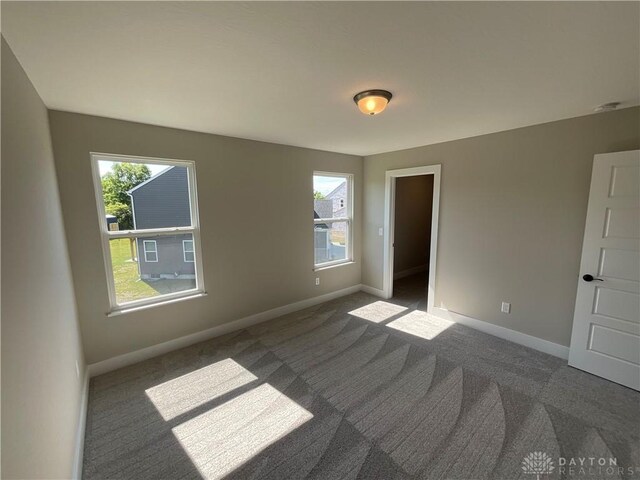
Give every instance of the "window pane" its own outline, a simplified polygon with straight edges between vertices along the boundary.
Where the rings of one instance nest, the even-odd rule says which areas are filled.
[[[156,253],[157,251],[157,244],[155,240],[143,240],[143,248],[146,254],[147,253]]]
[[[100,160],[98,164],[101,180],[107,224],[109,231],[191,226],[191,219],[188,174],[188,168],[181,166],[169,166],[165,164],[122,162],[116,162]]]
[[[333,222],[329,224],[315,224],[314,229],[315,261],[315,265],[341,260],[347,260],[348,222]]]
[[[118,304],[155,297],[172,293],[196,289],[195,262],[185,262],[183,254],[183,240],[193,241],[192,234],[182,234],[137,238],[110,239],[110,249],[116,296],[116,300]],[[147,240],[146,256],[143,244]]]
[[[349,185],[348,176],[332,176],[314,175],[313,179],[314,197],[314,218],[343,218],[348,217]]]

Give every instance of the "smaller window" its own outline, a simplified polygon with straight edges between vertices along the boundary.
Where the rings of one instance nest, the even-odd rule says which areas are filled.
[[[144,240],[143,243],[144,254],[145,262],[158,262],[157,242],[154,240]]]
[[[314,172],[313,178],[314,228],[314,267],[317,268],[351,262],[353,257],[352,248],[352,204],[353,176],[348,174],[325,172]],[[331,195],[335,198],[326,198]],[[340,195],[339,199],[334,197]]]
[[[188,263],[192,263],[195,262],[195,256],[193,240],[183,240],[183,252],[184,262]]]

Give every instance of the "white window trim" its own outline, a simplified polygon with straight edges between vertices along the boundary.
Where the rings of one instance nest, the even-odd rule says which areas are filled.
[[[183,258],[185,263],[193,263],[195,262],[195,251],[194,247],[193,240],[184,240],[182,241],[183,249]],[[186,255],[187,253],[191,253],[194,255],[194,259],[192,260],[187,260]],[[186,244],[187,242],[191,242],[191,250],[187,250],[186,248]]]
[[[146,263],[157,263],[159,260],[158,250],[157,245],[157,241],[155,240],[143,240],[144,259]],[[147,256],[148,253],[155,253],[156,260],[149,260]],[[154,246],[154,250],[149,249],[148,251],[147,249],[147,244],[153,244]]]
[[[192,234],[194,249],[194,258],[202,259],[201,248],[199,215],[197,198],[197,186],[195,168],[195,162],[187,160],[168,159],[90,152],[91,164],[98,215],[98,219],[102,242],[104,263],[108,289],[110,309],[106,314],[107,316],[134,311],[147,306],[167,304],[176,299],[187,298],[196,298],[205,294],[203,266],[201,261],[195,261],[196,286],[192,289],[129,302],[117,303],[109,240],[119,238],[131,238],[135,239],[153,236],[175,235],[179,233],[188,233]],[[173,165],[187,168],[191,217],[191,227],[180,227],[132,230],[109,231],[105,219],[106,214],[104,205],[101,179],[99,169],[99,161],[164,164],[169,166]]]
[[[346,216],[333,218],[324,218],[314,219],[314,225],[321,224],[327,224],[345,222],[347,229],[347,233],[345,237],[346,247],[346,258],[344,259],[315,264],[315,238],[313,248],[313,270],[320,270],[329,267],[354,263],[353,258],[353,227],[354,195],[354,175],[347,173],[314,171],[312,176],[324,176],[346,178],[347,182],[347,203]]]

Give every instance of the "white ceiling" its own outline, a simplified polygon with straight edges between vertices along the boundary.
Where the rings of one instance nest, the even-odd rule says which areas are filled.
[[[48,107],[172,127],[362,155],[407,148],[588,114],[598,104],[620,100],[627,107],[640,102],[640,3],[516,2],[512,3],[332,2],[2,2],[2,32]],[[386,112],[374,118],[360,114],[351,99],[356,92],[372,88],[388,89],[395,95]]]

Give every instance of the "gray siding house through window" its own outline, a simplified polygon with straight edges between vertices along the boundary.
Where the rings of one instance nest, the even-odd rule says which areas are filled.
[[[330,225],[324,224],[316,224],[314,227],[315,265],[346,258],[346,246],[340,245],[331,241],[331,230],[345,232],[347,225],[343,222],[337,222]],[[323,218],[335,218],[347,216],[347,182],[345,181],[328,194],[322,199],[314,199],[314,219]]]
[[[134,229],[143,229],[190,226],[191,222],[188,177],[187,167],[172,166],[155,175],[128,192],[131,198],[134,225]],[[191,234],[154,236],[138,238],[137,243],[139,274],[142,279],[158,279],[195,278],[195,267],[193,249],[193,239]]]

